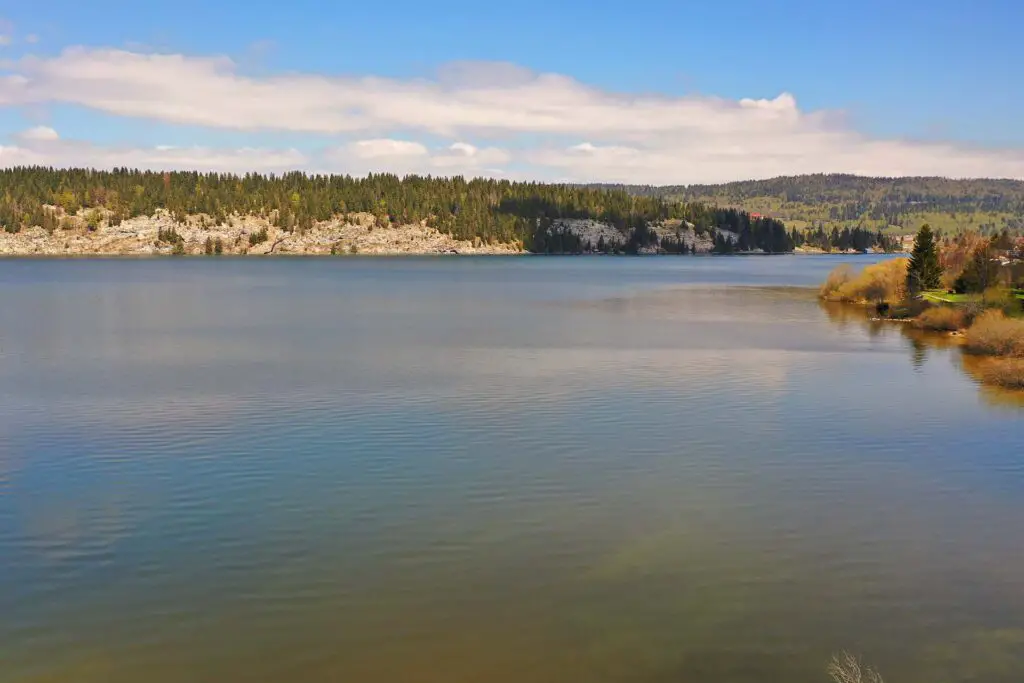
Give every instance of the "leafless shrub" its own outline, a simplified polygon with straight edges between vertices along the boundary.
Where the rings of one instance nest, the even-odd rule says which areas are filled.
[[[914,325],[921,329],[939,331],[955,331],[964,327],[968,317],[966,311],[946,306],[936,306],[927,309],[914,319]]]
[[[993,359],[981,367],[980,373],[982,381],[987,384],[1000,386],[1010,389],[1024,389],[1024,359]]]
[[[884,683],[882,676],[874,669],[869,666],[863,665],[858,658],[846,651],[834,655],[828,665],[827,671],[835,683]]]
[[[850,268],[847,264],[842,264],[831,271],[826,280],[821,286],[819,291],[822,298],[829,298],[834,294],[845,284],[852,279],[852,273]]]
[[[1008,318],[998,309],[992,309],[979,316],[967,331],[966,336],[966,348],[971,352],[979,354],[1024,357],[1024,320]]]
[[[856,303],[880,302],[884,301],[895,302],[906,298],[906,276],[908,259],[898,258],[884,261],[865,267],[858,275],[852,276],[849,271],[841,267],[832,271],[820,289],[820,295],[827,300]]]

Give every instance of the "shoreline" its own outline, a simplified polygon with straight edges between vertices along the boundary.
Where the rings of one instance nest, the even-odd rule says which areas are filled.
[[[420,251],[404,250],[346,253],[288,251],[272,252],[235,252],[218,254],[192,253],[176,254],[162,247],[151,252],[97,251],[24,252],[0,251],[0,261],[29,260],[76,260],[99,259],[121,260],[218,259],[328,259],[351,258],[480,258],[527,257],[638,258],[662,257],[666,258],[777,257],[793,256],[805,257],[840,256],[850,257],[887,255],[896,257],[900,254],[888,254],[820,252],[735,252],[726,254],[704,253],[683,255],[666,252],[654,253],[603,253],[599,252],[581,253],[570,252],[558,253],[537,253],[524,250],[472,250],[464,252],[456,251]]]
[[[608,223],[591,219],[558,219],[548,230],[549,239],[571,237],[567,250],[556,249],[529,251],[523,241],[499,241],[493,238],[460,238],[436,228],[428,220],[396,224],[369,213],[348,213],[300,227],[272,216],[231,214],[218,219],[203,213],[175,215],[163,208],[153,214],[120,219],[104,211],[83,209],[72,215],[62,214],[58,207],[46,207],[59,220],[45,227],[38,225],[13,231],[0,231],[0,258],[148,258],[174,256],[426,256],[509,255],[598,256],[760,256],[764,255],[839,256],[877,255],[873,252],[835,251],[798,247],[788,251],[769,252],[759,248],[742,250],[719,250],[718,238],[735,245],[738,235],[717,227],[707,234],[679,221],[663,221],[650,227],[659,239],[650,244],[632,244],[627,236]]]

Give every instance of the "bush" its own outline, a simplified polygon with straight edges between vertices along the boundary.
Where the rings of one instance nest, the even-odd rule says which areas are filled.
[[[158,242],[165,242],[173,244],[180,243],[184,241],[183,237],[178,233],[174,227],[166,229],[162,228],[158,229],[158,234],[157,238]]]
[[[262,228],[261,230],[251,233],[248,238],[249,244],[251,247],[268,241],[268,232],[266,228]]]
[[[898,258],[884,261],[868,266],[856,277],[850,278],[848,270],[844,271],[842,266],[832,271],[820,291],[822,297],[831,300],[854,303],[879,302],[886,301],[895,302],[906,298],[906,278],[908,259]]]
[[[844,264],[837,267],[830,272],[826,280],[819,289],[819,293],[822,298],[829,299],[844,285],[852,279],[852,272],[848,265]]]
[[[966,336],[966,349],[971,352],[979,354],[1024,357],[1024,320],[1007,318],[999,309],[990,309],[979,316],[967,331]]]
[[[96,231],[99,227],[103,217],[101,212],[97,209],[92,209],[87,213],[86,218],[87,229],[91,232]]]
[[[987,308],[997,308],[1001,310],[1008,316],[1012,316],[1020,314],[1022,309],[1022,301],[1016,297],[1015,293],[1010,288],[999,286],[987,288],[982,295],[982,305]]]
[[[1012,389],[1024,389],[1024,360],[1012,358],[1008,359],[993,359],[986,363],[979,371],[982,381],[987,384],[996,385]]]
[[[882,676],[874,669],[861,663],[859,659],[846,651],[833,656],[826,670],[835,683],[884,683]]]
[[[914,326],[920,329],[939,331],[955,331],[965,327],[969,315],[964,310],[947,306],[934,306],[925,310],[914,319]]]
[[[993,259],[993,253],[987,241],[980,244],[970,255],[961,273],[954,282],[954,290],[958,293],[980,293],[996,284],[999,272],[998,262]]]

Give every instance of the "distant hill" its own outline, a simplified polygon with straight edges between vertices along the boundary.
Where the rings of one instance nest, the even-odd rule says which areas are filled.
[[[907,233],[915,231],[924,223],[945,234],[966,230],[977,230],[989,234],[1007,229],[1016,232],[1024,231],[1024,181],[988,179],[959,180],[930,177],[876,178],[842,174],[816,174],[712,185],[662,186],[599,185],[599,187],[621,189],[635,195],[705,202],[723,207],[734,208],[782,220],[791,228],[822,227],[826,229],[858,226],[874,231],[879,229],[889,233]]]

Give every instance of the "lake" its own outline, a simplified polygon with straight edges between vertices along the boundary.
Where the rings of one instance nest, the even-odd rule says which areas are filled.
[[[1024,408],[976,386],[955,349],[923,344],[893,325],[873,326],[824,310],[807,289],[841,261],[865,265],[878,257],[772,257],[41,260],[0,261],[0,682],[159,683],[240,681],[507,682],[823,683],[830,654],[846,649],[879,668],[889,683],[1018,683],[1024,679]]]

